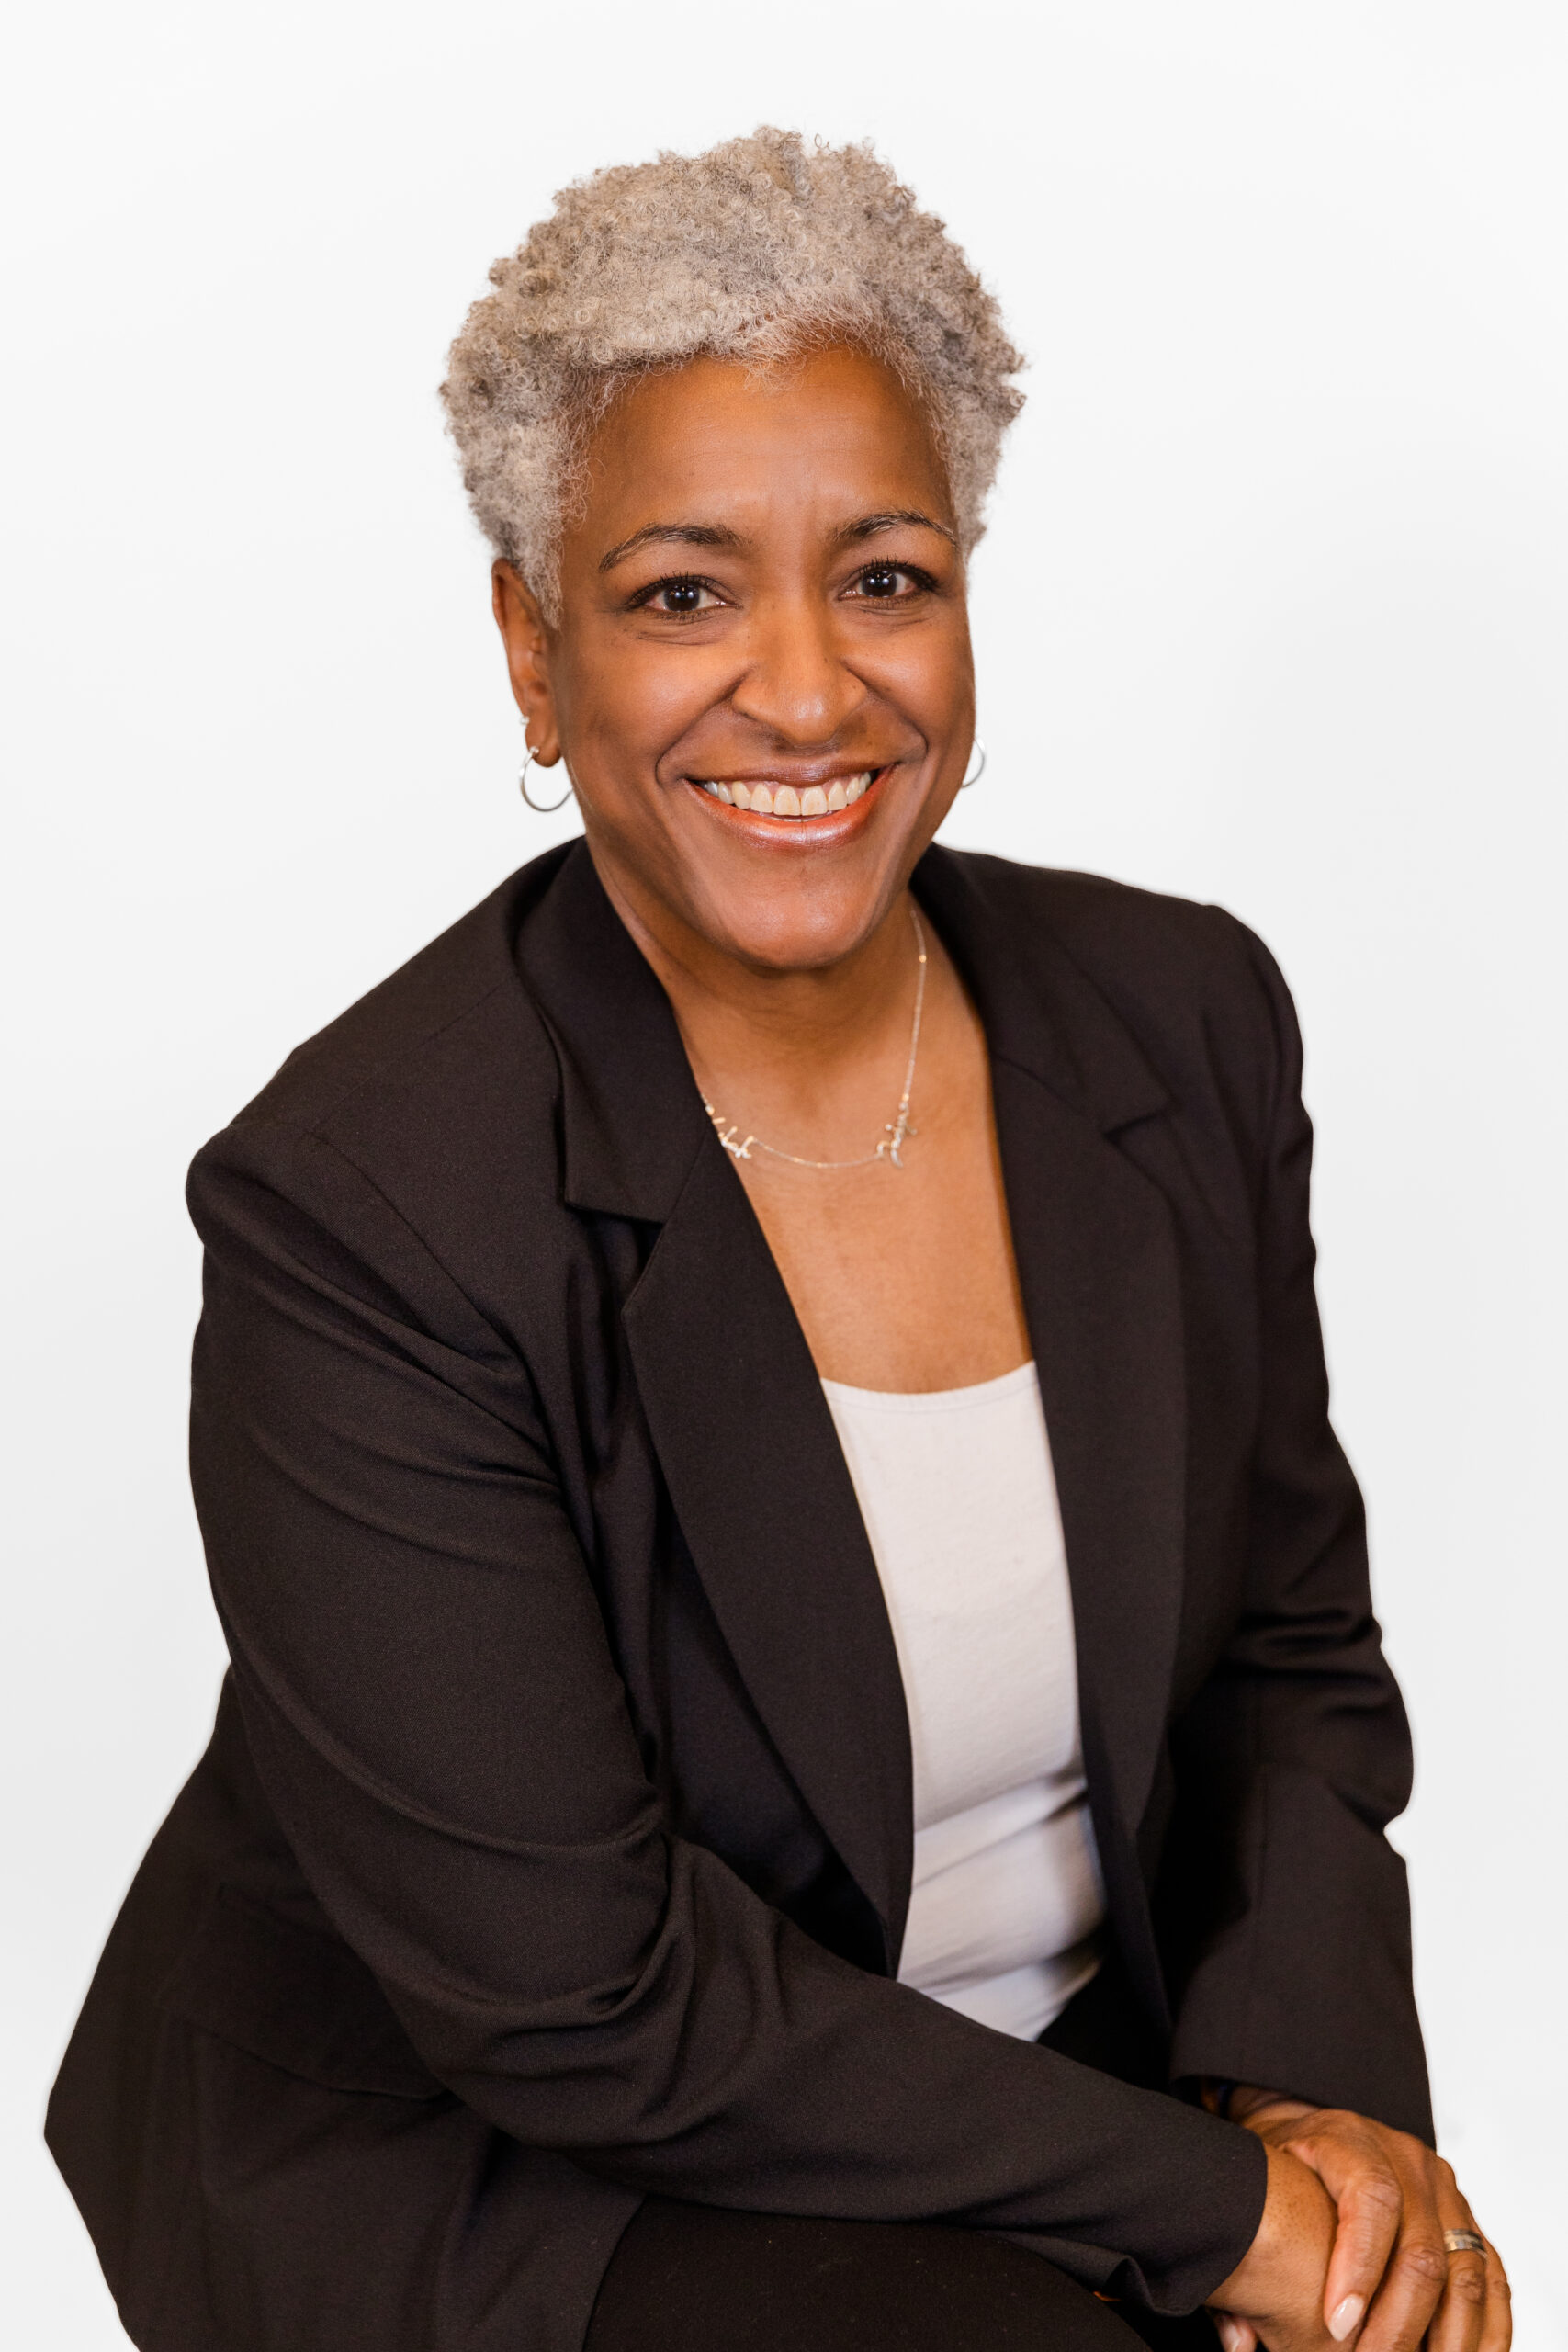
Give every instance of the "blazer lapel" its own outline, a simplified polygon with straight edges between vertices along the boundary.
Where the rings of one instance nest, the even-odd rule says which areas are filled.
[[[1162,1737],[1178,1631],[1183,1566],[1186,1433],[1179,1274],[1165,1205],[1154,1189],[1080,1116],[1055,1100],[1031,1074],[1001,1062],[993,1070],[997,1114],[1014,1243],[1058,1487],[1074,1611],[1086,1768],[1109,1899],[1129,1962],[1157,2014],[1164,1996],[1134,1837],[1148,1795]]]
[[[889,1970],[901,1943],[912,1865],[912,1766],[901,1679],[880,1584],[847,1469],[803,1332],[743,1187],[705,1114],[666,997],[606,899],[584,848],[565,859],[518,939],[518,961],[554,1039],[561,1070],[564,1190],[570,1206],[662,1227],[622,1316],[644,1411],[683,1536],[741,1677],[804,1801],[882,1921]]]
[[[1086,1767],[1109,1899],[1125,1957],[1154,2014],[1165,2011],[1163,1985],[1134,1838],[1149,1793],[1162,1740],[1178,1633],[1184,1563],[1186,1422],[1183,1333],[1176,1242],[1164,1196],[1115,1147],[1111,1133],[1166,1107],[1167,1092],[1102,997],[1038,929],[986,902],[983,860],[957,862],[935,853],[922,864],[916,883],[974,993],[991,1046],[994,1102],[1013,1240],[1059,1493],[1074,1610]]]
[[[624,1315],[646,1413],[681,1525],[728,1646],[784,1762],[815,1817],[882,1921],[890,1969],[901,1941],[912,1867],[912,1765],[900,1673],[875,1566],[835,1430],[801,1328],[742,1186],[715,1137],[709,1137]]]

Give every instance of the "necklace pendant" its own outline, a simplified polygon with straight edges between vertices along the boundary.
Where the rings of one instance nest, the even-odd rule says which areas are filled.
[[[704,1105],[723,1149],[737,1160],[749,1160],[751,1157],[750,1145],[758,1139],[750,1135],[739,1141],[739,1127],[716,1110],[704,1096]]]
[[[902,1170],[904,1164],[901,1156],[902,1147],[906,1141],[918,1136],[919,1131],[904,1110],[900,1112],[896,1122],[887,1124],[886,1130],[886,1139],[876,1147],[876,1156],[887,1158],[893,1167]]]

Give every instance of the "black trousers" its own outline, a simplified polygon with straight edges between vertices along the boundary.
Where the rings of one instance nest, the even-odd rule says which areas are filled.
[[[628,2226],[602,2283],[584,2352],[1136,2352],[1140,2342],[1166,2352],[1214,2352],[1218,2338],[1204,2314],[1169,2322],[1104,2302],[1023,2246],[969,2229],[934,2224],[890,2224],[750,2213],[649,2198]],[[1067,2055],[1153,2087],[1159,2053],[1141,2042],[1134,2007],[1111,1972],[1104,1970],[1041,2039]]]

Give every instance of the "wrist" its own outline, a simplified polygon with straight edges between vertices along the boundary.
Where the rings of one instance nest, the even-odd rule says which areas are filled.
[[[1269,2170],[1265,2207],[1252,2243],[1238,2267],[1210,2293],[1209,2308],[1251,2322],[1261,2331],[1268,2324],[1289,2327],[1288,2342],[1321,2341],[1312,2331],[1314,2320],[1321,2327],[1319,2304],[1335,2236],[1336,2211],[1320,2180],[1297,2157],[1266,2141],[1262,2144]]]
[[[1314,2111],[1313,2103],[1284,2093],[1224,2078],[1204,2077],[1199,2096],[1209,2112],[1239,2124],[1248,2124],[1267,2112],[1271,2119],[1284,2120]]]

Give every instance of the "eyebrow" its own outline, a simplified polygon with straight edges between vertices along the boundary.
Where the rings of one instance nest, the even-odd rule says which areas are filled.
[[[696,524],[654,523],[644,526],[607,551],[600,560],[598,567],[601,573],[610,571],[639,548],[653,542],[659,542],[707,547],[735,548],[741,543],[739,534],[725,526]]]
[[[638,548],[655,543],[731,548],[743,545],[741,535],[726,526],[694,523],[654,523],[644,526],[611,548],[600,559],[598,569],[601,573],[608,572]],[[956,546],[955,535],[942,524],[918,509],[886,510],[859,518],[840,527],[833,536],[839,545],[857,544],[899,525],[927,528]]]
[[[841,527],[834,536],[840,544],[857,543],[897,526],[913,526],[930,530],[956,546],[957,542],[953,532],[926,513],[912,509],[886,510],[859,519]]]

